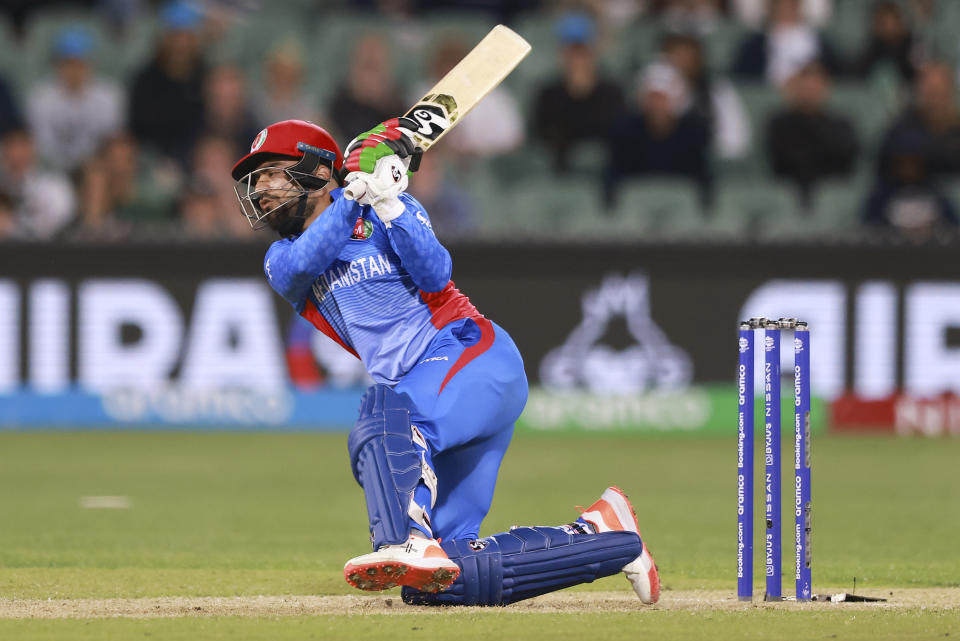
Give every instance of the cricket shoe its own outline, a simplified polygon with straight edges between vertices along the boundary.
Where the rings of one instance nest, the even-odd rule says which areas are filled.
[[[580,519],[592,525],[596,533],[615,531],[628,531],[640,534],[636,514],[627,496],[618,487],[608,487],[603,493],[600,499],[581,513]],[[657,568],[645,542],[642,543],[642,554],[625,566],[623,571],[641,601],[646,604],[656,603],[660,595],[660,582]]]
[[[344,575],[347,582],[360,590],[379,591],[401,586],[407,586],[423,592],[436,593],[448,588],[456,579],[460,572],[459,566],[449,559],[436,540],[412,535],[405,543],[401,544],[381,546],[377,551],[356,557],[348,561],[344,567]]]

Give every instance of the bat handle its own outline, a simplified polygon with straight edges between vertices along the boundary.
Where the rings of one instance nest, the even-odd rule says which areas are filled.
[[[343,188],[343,195],[348,199],[356,201],[363,197],[366,192],[366,186],[363,180],[353,180]]]

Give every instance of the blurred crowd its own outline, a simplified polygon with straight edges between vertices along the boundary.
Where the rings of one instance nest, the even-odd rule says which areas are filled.
[[[448,31],[436,37],[413,37],[419,18],[442,12],[454,26],[459,14],[516,24],[542,24],[554,46],[546,65],[498,88],[425,158],[410,190],[425,203],[441,236],[483,235],[487,221],[471,182],[489,166],[496,180],[509,170],[520,189],[534,153],[543,159],[544,172],[556,182],[589,181],[596,186],[595,214],[616,210],[623,186],[637,180],[681,181],[695,186],[701,208],[709,213],[727,177],[757,178],[741,169],[750,157],[762,159],[762,179],[789,185],[800,216],[812,210],[818,187],[827,180],[863,183],[857,215],[862,224],[917,237],[957,225],[956,181],[960,176],[960,125],[954,56],[933,34],[941,0],[878,0],[869,4],[856,51],[831,40],[827,26],[847,0],[610,0],[556,1],[438,0],[149,2],[145,0],[95,0],[4,2],[8,44],[0,70],[0,239],[122,239],[134,236],[192,239],[242,239],[254,237],[237,204],[230,169],[263,127],[279,119],[304,118],[325,126],[341,141],[401,113],[459,60],[476,40]],[[876,141],[864,140],[857,125],[870,114],[834,109],[830,96],[835,83],[888,83],[896,104]],[[277,13],[336,25],[341,14],[350,31],[342,66],[317,59],[315,43],[290,33],[257,34],[256,23]],[[45,41],[45,64],[35,76],[15,82],[3,72],[18,67],[17,57],[36,20],[65,8],[86,12],[104,24],[95,34],[82,22],[59,24]],[[156,26],[142,62],[127,73],[105,73],[97,37],[131,38],[132,25],[149,18]],[[741,94],[763,86],[780,96],[760,123]],[[737,26],[727,66],[718,69],[707,43],[731,25]],[[260,41],[255,65],[222,46],[237,30]],[[422,63],[415,73],[399,73],[398,51],[420,50]],[[634,46],[636,34],[653,30],[653,47]],[[605,65],[612,50],[621,64]]]

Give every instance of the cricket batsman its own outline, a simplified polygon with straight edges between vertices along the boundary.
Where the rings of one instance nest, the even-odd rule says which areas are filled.
[[[403,585],[403,601],[413,604],[503,605],[624,571],[641,601],[654,604],[659,596],[659,578],[652,557],[640,537],[635,512],[623,492],[611,486],[573,522],[557,527],[514,527],[510,531],[479,539],[479,528],[491,504],[498,470],[528,395],[522,358],[507,331],[481,314],[451,281],[452,257],[434,236],[428,212],[406,192],[408,172],[417,170],[420,153],[409,135],[416,124],[400,117],[381,124],[353,140],[342,152],[330,135],[320,126],[300,120],[279,121],[263,130],[232,170],[242,211],[254,228],[268,227],[281,236],[267,251],[263,269],[272,288],[318,329],[362,361],[375,383],[361,398],[359,416],[347,440],[352,473],[364,490],[373,551],[345,562],[345,580],[361,590],[383,590]]]

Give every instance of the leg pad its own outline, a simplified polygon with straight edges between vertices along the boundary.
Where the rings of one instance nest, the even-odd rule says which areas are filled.
[[[443,549],[461,569],[460,575],[449,590],[431,595],[404,587],[402,595],[405,602],[414,605],[504,605],[615,574],[642,553],[641,537],[632,532],[610,532],[598,534],[574,534],[557,527],[518,527],[507,532],[476,540],[454,540],[441,542]]]
[[[416,523],[427,535],[432,535],[430,528],[430,511],[437,496],[437,483],[426,442],[410,421],[410,407],[406,397],[396,393],[385,385],[373,385],[363,396],[358,420],[347,439],[353,474],[364,489],[374,551],[384,544],[400,544],[407,540],[411,526]],[[431,497],[430,505],[420,505],[414,499],[414,492],[422,481],[428,489]]]

